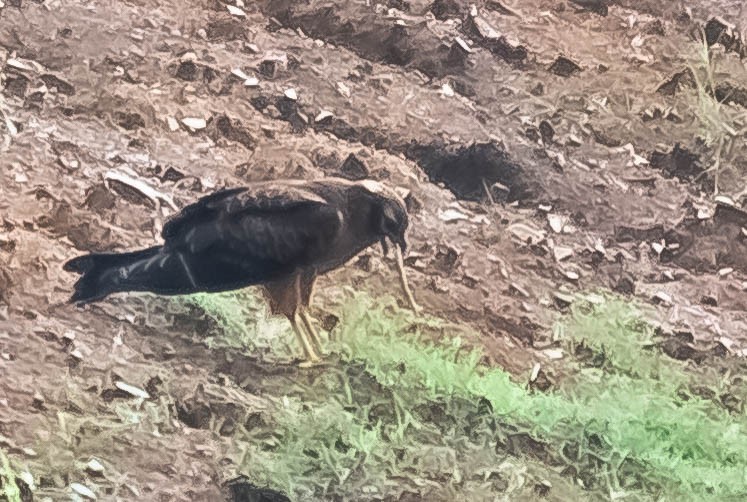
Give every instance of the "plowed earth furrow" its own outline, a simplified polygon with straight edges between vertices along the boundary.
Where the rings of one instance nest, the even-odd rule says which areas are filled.
[[[84,250],[150,246],[168,212],[125,187],[106,188],[102,176],[110,169],[139,175],[183,205],[218,186],[279,177],[372,176],[409,188],[418,203],[408,264],[418,299],[430,312],[474,328],[490,360],[523,378],[537,361],[552,367],[546,356],[553,321],[566,306],[555,294],[604,287],[625,291],[646,303],[663,291],[673,300],[656,306],[655,314],[666,330],[688,329],[704,347],[723,335],[733,340],[733,355],[746,348],[747,306],[743,290],[747,267],[743,212],[713,206],[692,180],[711,163],[710,149],[697,147],[691,89],[674,82],[672,96],[656,91],[660,83],[685,69],[697,45],[669,12],[652,4],[611,6],[606,17],[542,1],[522,2],[520,20],[490,2],[479,4],[479,15],[507,39],[508,45],[478,38],[470,26],[449,20],[469,18],[469,2],[446,2],[435,20],[431,2],[388,2],[407,13],[378,11],[362,2],[282,2],[247,4],[245,19],[229,15],[221,2],[60,2],[46,7],[32,2],[0,11],[0,51],[43,64],[42,72],[5,66],[4,110],[20,130],[1,159],[0,272],[7,271],[11,283],[0,346],[17,357],[1,386],[9,405],[0,410],[0,434],[14,440],[11,453],[23,456],[39,472],[55,473],[37,493],[60,499],[80,460],[96,454],[93,444],[106,444],[110,460],[126,466],[129,458],[149,458],[148,464],[129,466],[119,483],[100,482],[107,495],[124,499],[217,500],[219,483],[233,474],[240,459],[228,436],[217,438],[197,417],[195,400],[206,399],[218,407],[238,403],[242,414],[260,413],[269,403],[260,393],[282,378],[306,378],[292,369],[232,349],[210,350],[198,341],[207,329],[168,302],[144,297],[123,297],[83,312],[62,305],[73,279],[59,270],[63,261]],[[361,260],[321,282],[318,314],[336,313],[347,285],[376,294],[391,292],[392,272],[374,249]],[[160,400],[139,411],[151,419],[131,427],[121,426],[123,412],[111,383],[120,380],[151,389]],[[734,50],[716,60],[718,70],[739,82],[747,81]],[[581,71],[564,78],[549,70],[561,53],[581,66]],[[181,125],[171,131],[168,118],[205,117],[207,128],[193,132]],[[117,434],[90,428],[87,409],[116,424]],[[742,84],[715,89],[741,106]],[[237,68],[259,79],[259,88],[245,86],[231,71]],[[571,225],[559,234],[552,229],[545,208]],[[734,165],[745,167],[747,156],[740,143],[732,153]],[[545,235],[538,243],[521,242],[528,227]],[[83,360],[72,354],[66,331],[74,332]],[[668,119],[648,110],[677,108],[679,120]],[[176,416],[167,427],[156,424],[159,412]],[[34,406],[34,389],[46,397],[43,407]],[[474,37],[467,52],[453,40]],[[72,423],[59,425],[61,411],[72,413]],[[50,451],[28,453],[40,442],[50,444]],[[665,250],[659,255],[650,246],[664,239]],[[558,248],[571,249],[571,256],[555,259]],[[506,52],[517,41],[527,54]],[[633,28],[623,24],[631,13],[638,16]],[[225,412],[217,419],[248,420]],[[639,35],[644,45],[628,50]],[[699,219],[699,209],[716,216]],[[588,45],[572,42],[586,35]]]

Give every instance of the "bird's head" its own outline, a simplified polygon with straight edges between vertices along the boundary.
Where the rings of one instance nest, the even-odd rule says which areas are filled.
[[[388,245],[387,240],[400,248],[401,252],[405,253],[407,248],[406,233],[409,223],[407,208],[403,199],[393,190],[378,182],[366,180],[360,183],[373,195],[372,229],[379,238],[385,254],[388,254]]]
[[[404,202],[394,199],[384,198],[380,203],[378,207],[377,224],[382,246],[386,255],[388,251],[387,239],[400,248],[403,255],[407,250],[406,233],[409,223],[408,214]]]
[[[364,180],[358,183],[369,193],[372,204],[371,209],[373,233],[379,238],[384,254],[388,256],[388,248],[387,239],[395,245],[395,256],[400,282],[411,308],[417,313],[420,309],[414,299],[406,278],[403,256],[407,249],[406,232],[409,225],[409,220],[407,206],[404,200],[398,193],[378,182],[370,180]]]

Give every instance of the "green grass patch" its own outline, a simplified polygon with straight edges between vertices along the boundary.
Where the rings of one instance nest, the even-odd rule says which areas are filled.
[[[700,128],[700,135],[706,145],[712,148],[714,152],[711,165],[703,174],[712,173],[714,177],[714,193],[718,194],[720,190],[720,180],[722,171],[734,170],[733,158],[723,158],[733,151],[733,145],[744,132],[744,120],[747,116],[744,111],[727,105],[728,95],[722,100],[717,99],[716,92],[718,85],[713,50],[707,43],[705,33],[702,33],[695,64],[690,65],[690,70],[693,76],[697,101],[695,112]]]
[[[300,349],[295,346],[295,338],[288,329],[288,323],[283,317],[269,317],[265,300],[248,290],[238,292],[216,293],[200,293],[183,297],[178,300],[189,307],[196,308],[214,322],[218,329],[208,334],[204,341],[211,347],[224,346],[255,352],[264,352],[271,357],[292,358]]]
[[[573,357],[564,362],[570,375],[555,391],[537,394],[503,370],[481,364],[481,352],[465,349],[454,328],[437,319],[416,318],[391,303],[376,303],[361,294],[346,304],[334,349],[342,355],[342,365],[327,369],[312,384],[273,388],[279,399],[270,424],[244,435],[246,475],[299,497],[384,497],[411,491],[433,499],[487,500],[499,496],[515,500],[532,500],[549,479],[559,500],[629,498],[641,500],[742,500],[747,494],[747,426],[743,415],[730,414],[716,403],[685,392],[697,377],[682,364],[667,358],[653,348],[654,331],[637,308],[612,296],[599,306],[579,303],[557,330]]]
[[[16,481],[19,477],[19,476],[12,467],[9,459],[5,453],[0,449],[0,501],[7,502],[22,502],[21,490]]]

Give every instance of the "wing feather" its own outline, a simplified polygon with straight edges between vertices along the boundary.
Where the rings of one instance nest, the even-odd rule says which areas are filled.
[[[236,262],[255,259],[286,265],[299,265],[312,261],[315,255],[322,251],[322,246],[335,237],[342,227],[341,213],[322,197],[300,186],[276,185],[269,184],[255,189],[235,189],[223,191],[206,197],[187,207],[164,226],[162,233],[168,247],[187,250],[191,254],[213,251],[218,255]]]

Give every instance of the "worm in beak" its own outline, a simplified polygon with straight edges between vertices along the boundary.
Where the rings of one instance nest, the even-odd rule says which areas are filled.
[[[396,262],[400,283],[411,309],[415,312],[420,312],[421,308],[416,303],[408,284],[405,272],[402,251],[402,246],[394,246]]]

